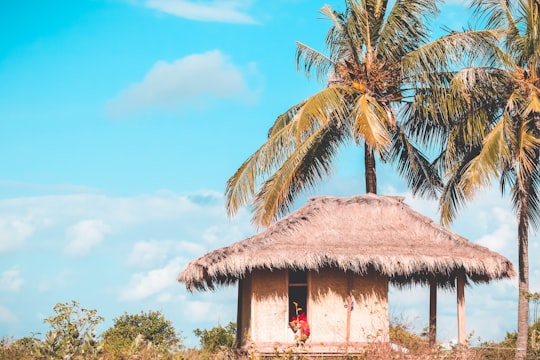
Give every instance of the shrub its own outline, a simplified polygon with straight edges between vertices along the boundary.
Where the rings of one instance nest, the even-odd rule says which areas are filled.
[[[64,358],[72,359],[77,358],[91,359],[98,353],[98,347],[95,326],[104,320],[101,316],[98,316],[96,310],[81,308],[77,301],[71,301],[71,303],[57,303],[53,309],[56,314],[43,320],[50,325],[52,329],[46,333],[46,337],[39,346],[39,353],[53,359]]]
[[[209,330],[194,329],[194,334],[200,339],[201,351],[201,355],[203,359],[217,359],[232,358],[236,340],[236,323],[230,322],[225,328],[220,325]]]
[[[114,325],[103,333],[103,346],[105,351],[114,359],[127,359],[132,355],[144,351],[148,352],[150,350],[163,357],[176,353],[180,349],[182,342],[180,336],[176,332],[170,320],[166,320],[163,314],[159,311],[150,311],[131,315],[126,313],[114,320]]]

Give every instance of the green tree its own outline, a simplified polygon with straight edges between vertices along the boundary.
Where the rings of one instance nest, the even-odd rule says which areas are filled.
[[[326,37],[327,55],[301,43],[297,43],[296,63],[299,70],[303,69],[308,77],[314,75],[321,81],[327,81],[327,87],[294,106],[278,117],[269,131],[267,141],[241,165],[226,184],[227,210],[232,217],[239,208],[252,201],[253,223],[266,226],[287,212],[298,194],[331,173],[333,161],[342,145],[353,142],[364,148],[366,192],[377,193],[376,158],[395,164],[398,172],[407,182],[414,194],[435,197],[442,184],[427,158],[414,143],[430,143],[430,130],[421,123],[422,119],[435,116],[436,110],[431,105],[437,103],[436,98],[443,95],[453,68],[465,60],[476,61],[491,57],[476,44],[492,36],[489,32],[451,33],[431,43],[428,22],[438,14],[437,0],[345,0],[346,10],[340,13],[325,5],[320,11],[332,24]],[[465,52],[471,53],[466,59],[460,56]]]
[[[500,359],[502,354],[515,352],[518,334],[515,332],[507,332],[505,338],[500,342],[484,342],[479,346],[489,349],[484,352],[484,359],[492,360]],[[540,358],[540,319],[539,319],[528,328],[528,354],[530,358],[536,359]]]
[[[200,340],[202,358],[212,359],[218,354],[222,354],[221,358],[225,357],[227,354],[232,355],[232,350],[234,349],[236,341],[236,323],[230,322],[227,326],[223,327],[220,325],[209,330],[194,329],[194,333]]]
[[[500,180],[502,192],[510,191],[518,225],[518,268],[519,272],[518,327],[516,359],[524,359],[527,355],[528,312],[529,274],[528,245],[529,225],[537,227],[540,221],[540,77],[540,9],[537,1],[529,0],[511,2],[495,0],[474,0],[472,4],[476,18],[481,19],[487,30],[500,35],[500,57],[503,61],[499,66],[467,68],[459,72],[452,82],[451,95],[445,105],[451,111],[459,105],[458,115],[449,134],[446,150],[438,161],[444,171],[448,171],[448,180],[441,197],[439,206],[442,224],[449,224],[455,217],[460,207],[473,198],[478,189],[489,185],[496,179]]]
[[[103,333],[103,345],[108,354],[112,355],[119,359],[126,358],[133,354],[138,352],[142,347],[152,347],[157,353],[166,354],[171,354],[177,352],[181,346],[182,342],[180,335],[176,332],[171,321],[166,319],[161,311],[149,311],[138,314],[125,314],[115,319],[113,326]]]
[[[79,357],[90,358],[96,354],[98,349],[98,345],[95,327],[105,319],[98,315],[96,310],[81,308],[78,302],[72,300],[71,303],[57,303],[53,309],[56,315],[44,319],[44,322],[49,324],[52,329],[46,333],[46,337],[39,349],[51,358],[60,358],[67,357],[72,358]]]

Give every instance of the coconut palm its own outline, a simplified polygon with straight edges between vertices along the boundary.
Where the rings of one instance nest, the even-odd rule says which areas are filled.
[[[448,136],[448,143],[445,151],[438,161],[442,168],[448,171],[448,180],[441,196],[439,206],[443,223],[448,224],[455,218],[459,209],[472,198],[479,188],[489,185],[496,179],[500,180],[502,191],[509,190],[517,217],[518,229],[519,294],[518,307],[518,331],[516,359],[524,359],[527,354],[529,275],[528,266],[528,243],[529,225],[538,226],[540,222],[540,68],[540,7],[538,2],[530,0],[511,2],[500,0],[474,0],[472,4],[475,13],[486,25],[486,29],[504,29],[504,36],[501,41],[505,65],[496,67],[479,67],[461,70],[452,83],[452,94],[447,103],[459,103],[462,110]]]
[[[345,12],[336,12],[327,5],[320,10],[332,23],[326,38],[328,56],[301,43],[297,43],[296,63],[299,70],[304,70],[307,76],[315,75],[319,80],[327,81],[327,87],[290,108],[276,119],[268,134],[268,140],[246,160],[228,181],[226,186],[227,208],[230,217],[240,208],[252,200],[253,223],[266,226],[287,212],[298,194],[331,173],[333,161],[342,145],[352,142],[364,147],[366,192],[376,193],[376,156],[381,161],[394,163],[399,174],[403,176],[414,194],[434,197],[441,186],[440,180],[427,158],[415,144],[429,142],[429,130],[410,123],[408,118],[416,120],[422,117],[436,117],[435,111],[419,106],[402,113],[403,105],[416,99],[425,104],[434,102],[434,98],[443,94],[452,73],[446,71],[462,60],[462,53],[475,48],[475,43],[493,35],[487,32],[452,33],[434,42],[428,43],[430,33],[426,22],[438,13],[435,0],[345,0]],[[477,60],[488,55],[476,50],[467,60]]]

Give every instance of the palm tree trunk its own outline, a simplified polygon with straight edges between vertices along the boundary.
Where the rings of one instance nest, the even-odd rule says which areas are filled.
[[[376,168],[375,155],[373,149],[366,143],[364,143],[365,180],[366,182],[366,192],[376,194],[377,190]]]
[[[532,180],[530,176],[525,176],[523,188],[519,190],[518,221],[518,258],[519,278],[518,313],[518,330],[515,359],[522,360],[526,358],[527,354],[529,305],[527,296],[529,292],[529,273],[528,250],[528,239],[529,221],[528,214],[529,210],[528,203]]]

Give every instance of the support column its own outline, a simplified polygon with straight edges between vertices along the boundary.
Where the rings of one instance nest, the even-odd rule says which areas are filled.
[[[466,328],[465,305],[465,300],[464,289],[466,276],[464,270],[460,270],[457,277],[457,311],[458,333],[458,344],[465,346],[466,344]]]
[[[243,327],[242,325],[243,321],[242,317],[243,299],[243,279],[238,279],[238,287],[237,310],[237,324],[236,341],[236,345],[239,349],[243,342],[242,336],[243,334]]]
[[[435,278],[430,279],[430,305],[429,328],[429,343],[431,347],[435,346],[436,342],[437,315],[437,283]]]
[[[353,284],[352,273],[349,271],[347,271],[347,308],[346,331],[346,353],[348,354],[350,340],[351,328],[351,321],[352,301],[352,295],[351,297]]]

